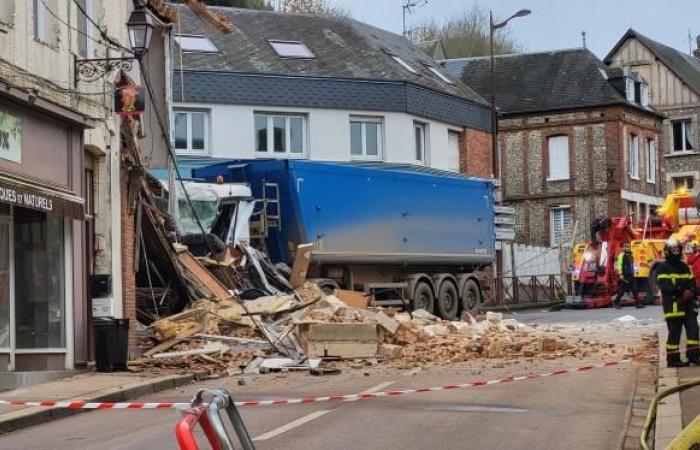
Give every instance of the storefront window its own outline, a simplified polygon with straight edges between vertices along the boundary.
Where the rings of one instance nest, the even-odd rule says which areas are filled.
[[[9,206],[0,204],[0,348],[10,348],[10,244],[10,210]]]
[[[65,348],[65,292],[64,241],[64,219],[60,217],[22,208],[15,208],[14,213],[15,298],[16,330],[16,348],[24,349]]]

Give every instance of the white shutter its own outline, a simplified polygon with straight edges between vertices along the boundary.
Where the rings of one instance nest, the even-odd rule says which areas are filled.
[[[448,131],[448,155],[449,159],[448,166],[448,170],[456,172],[460,172],[460,162],[459,139],[459,133],[452,131]]]
[[[569,179],[569,147],[568,136],[550,136],[548,140],[549,166],[549,180],[564,180]]]
[[[656,167],[656,153],[655,140],[651,139],[648,142],[647,165],[647,181],[651,183],[655,183]]]

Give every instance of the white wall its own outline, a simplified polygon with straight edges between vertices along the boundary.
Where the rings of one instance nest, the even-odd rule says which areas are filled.
[[[382,160],[388,162],[415,163],[414,120],[428,124],[428,139],[427,164],[432,167],[445,170],[459,167],[459,161],[450,161],[459,155],[450,155],[448,148],[448,130],[462,132],[461,128],[403,113],[358,111],[279,107],[259,107],[232,105],[213,105],[193,103],[175,103],[174,108],[187,108],[204,109],[209,112],[209,156],[216,158],[234,158],[251,159],[257,157],[272,157],[276,155],[255,153],[254,112],[296,113],[307,115],[307,137],[305,158],[324,161],[351,161],[350,148],[350,115],[382,117],[384,124],[384,148]]]

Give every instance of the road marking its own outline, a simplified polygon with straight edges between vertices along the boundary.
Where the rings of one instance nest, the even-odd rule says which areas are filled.
[[[253,438],[253,441],[261,441],[268,440],[281,434],[303,425],[332,411],[332,409],[324,410],[316,411],[275,429]],[[367,393],[373,393],[381,390],[395,383],[395,381],[387,381],[367,389],[361,392],[362,394]],[[356,401],[360,399],[351,399],[346,402]]]
[[[262,441],[270,439],[293,429],[313,420],[326,414],[333,410],[319,410],[321,411],[316,411],[309,414],[268,432],[253,438],[254,441]]]

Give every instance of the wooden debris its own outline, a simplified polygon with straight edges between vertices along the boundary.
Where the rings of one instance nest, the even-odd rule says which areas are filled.
[[[302,244],[297,246],[296,252],[293,263],[292,272],[290,279],[290,283],[293,289],[297,289],[302,287],[306,279],[307,272],[311,259],[313,244],[309,243],[307,244]]]
[[[202,325],[194,323],[190,325],[190,327],[181,332],[177,333],[177,337],[168,340],[154,347],[147,351],[142,355],[145,357],[150,357],[156,354],[164,351],[169,349],[177,344],[182,342],[194,335],[198,333],[202,330]]]

